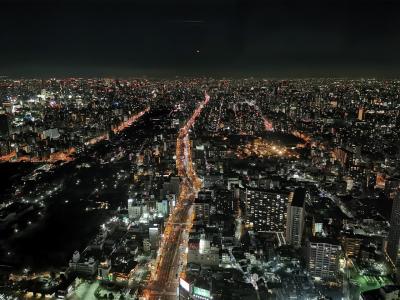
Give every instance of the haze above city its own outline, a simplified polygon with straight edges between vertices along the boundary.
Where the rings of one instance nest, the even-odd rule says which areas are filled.
[[[209,0],[181,1],[142,0],[138,1],[116,0],[83,1],[67,0],[54,1],[42,0],[2,0],[0,12],[0,38],[2,45],[0,52],[0,75],[15,77],[117,76],[121,77],[138,76],[168,77],[172,76],[263,77],[269,78],[322,77],[397,77],[400,64],[400,42],[399,33],[400,21],[397,16],[400,6],[398,1],[359,0],[351,1],[311,1],[213,1]]]

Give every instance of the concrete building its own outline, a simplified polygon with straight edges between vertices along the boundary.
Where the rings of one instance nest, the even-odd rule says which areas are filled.
[[[98,268],[98,261],[93,258],[94,257],[85,258],[81,258],[79,251],[75,251],[72,258],[69,263],[69,267],[71,271],[78,273],[76,274],[89,275],[93,275],[97,272]]]
[[[344,236],[343,235],[342,241],[343,249],[346,256],[347,257],[354,258],[358,258],[360,253],[361,246],[363,241],[363,237],[358,235],[352,234],[348,234]]]
[[[206,222],[208,222],[210,214],[210,199],[206,198],[196,198],[194,202],[194,206],[195,218],[199,220],[203,220]]]
[[[391,214],[390,227],[386,251],[390,259],[392,260],[393,264],[397,264],[399,248],[400,236],[400,194],[398,191],[397,194],[393,201],[392,210]]]
[[[246,188],[245,195],[245,207],[246,205],[245,219],[246,225],[256,231],[264,231],[285,232],[287,209],[290,193],[283,191],[272,191],[255,188]]]
[[[160,239],[161,230],[159,225],[157,224],[151,224],[149,228],[149,240],[151,247],[151,249],[155,250],[158,249],[159,245]]]
[[[42,137],[43,139],[47,139],[48,138],[52,140],[55,139],[59,139],[61,135],[60,134],[58,128],[49,128],[51,129],[44,130],[42,133]]]
[[[141,217],[142,213],[142,206],[133,199],[129,197],[128,202],[128,212],[129,218],[133,220],[137,220]]]
[[[218,247],[211,245],[211,242],[202,235],[199,239],[190,239],[188,243],[188,263],[193,263],[201,265],[218,266],[220,262],[220,252]]]
[[[150,244],[149,238],[144,238],[143,241],[143,251],[145,252],[149,252],[151,249],[151,242]]]
[[[169,201],[166,199],[159,201],[156,202],[156,208],[157,212],[165,217],[166,216],[168,216],[169,212]]]
[[[305,208],[306,190],[303,188],[297,188],[293,194],[293,197],[289,197],[289,203],[287,211],[286,236],[286,241],[287,243],[296,247],[300,247],[302,239],[304,228]]]
[[[307,265],[310,275],[315,278],[322,279],[330,279],[335,277],[338,270],[338,261],[341,250],[341,247],[337,241],[332,239],[324,238],[314,238],[308,242],[307,249]]]

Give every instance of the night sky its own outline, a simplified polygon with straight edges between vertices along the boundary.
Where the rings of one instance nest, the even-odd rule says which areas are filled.
[[[200,76],[313,77],[317,76],[356,77],[400,77],[400,1],[375,0],[343,1],[281,1],[187,0],[183,1],[155,0],[102,0],[98,1],[82,0],[0,0],[0,75],[33,77],[94,76],[173,76],[178,75]]]

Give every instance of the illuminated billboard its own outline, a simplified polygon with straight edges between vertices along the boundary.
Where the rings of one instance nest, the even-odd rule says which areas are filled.
[[[184,280],[185,279],[180,278],[180,286],[184,289],[189,292],[190,290],[190,284]]]
[[[211,295],[210,291],[202,288],[196,287],[194,287],[193,292],[194,295],[201,296],[206,298],[211,299]]]

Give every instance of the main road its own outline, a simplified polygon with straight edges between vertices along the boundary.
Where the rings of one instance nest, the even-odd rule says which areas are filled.
[[[176,168],[181,179],[180,188],[180,194],[176,205],[167,221],[164,234],[154,268],[152,271],[151,277],[147,287],[143,293],[144,299],[177,299],[176,293],[179,281],[179,275],[185,263],[184,254],[184,250],[187,246],[189,230],[192,227],[194,215],[192,209],[192,204],[196,196],[202,185],[202,181],[197,176],[192,163],[191,147],[189,137],[189,129],[194,125],[197,118],[210,99],[209,95],[205,92],[205,98],[193,113],[185,125],[180,129],[176,145]]]

